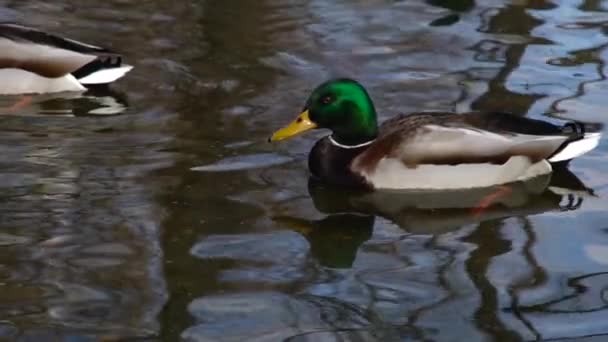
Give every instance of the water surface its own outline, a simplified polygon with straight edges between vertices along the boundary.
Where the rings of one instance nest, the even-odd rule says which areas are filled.
[[[135,69],[110,89],[96,89],[80,94],[36,97],[30,107],[0,115],[0,203],[0,338],[28,340],[90,340],[130,338],[171,341],[380,341],[599,340],[608,333],[605,290],[608,285],[607,143],[555,174],[517,187],[493,206],[480,213],[471,209],[489,190],[434,194],[356,193],[309,182],[306,166],[307,153],[321,132],[278,144],[266,143],[269,133],[294,118],[312,88],[331,76],[356,77],[369,89],[382,120],[403,112],[423,110],[500,110],[552,121],[571,119],[605,122],[608,7],[601,1],[295,1],[71,1],[0,1],[0,20],[17,21],[122,51]],[[0,98],[0,107],[7,108],[17,98]]]

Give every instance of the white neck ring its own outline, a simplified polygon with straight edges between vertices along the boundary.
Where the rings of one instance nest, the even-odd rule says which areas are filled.
[[[330,135],[328,137],[331,143],[335,146],[346,149],[353,149],[363,147],[371,144],[376,140],[374,139],[360,144],[354,145],[346,145],[338,143],[333,137],[334,136]]]

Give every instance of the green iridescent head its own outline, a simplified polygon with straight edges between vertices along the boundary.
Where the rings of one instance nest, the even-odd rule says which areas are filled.
[[[377,122],[375,109],[372,101],[364,87],[356,81],[349,79],[334,79],[326,82],[317,87],[309,97],[301,114],[290,124],[284,128],[274,133],[270,140],[275,141],[286,139],[314,128],[325,128],[332,131],[332,137],[341,144],[350,145],[358,144],[372,140],[377,136]]]

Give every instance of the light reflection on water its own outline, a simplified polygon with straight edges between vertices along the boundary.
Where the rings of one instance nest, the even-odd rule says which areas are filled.
[[[24,22],[121,51],[136,68],[113,87],[76,94],[38,97],[23,112],[0,115],[2,158],[0,162],[0,255],[0,337],[87,339],[137,337],[165,340],[363,341],[423,340],[460,341],[579,338],[608,333],[604,317],[608,257],[606,233],[606,144],[570,165],[570,170],[522,186],[482,213],[472,212],[472,205],[489,190],[436,194],[353,193],[307,183],[306,156],[317,135],[305,136],[276,146],[265,143],[267,135],[297,113],[311,88],[327,78],[339,75],[357,78],[368,87],[383,120],[397,113],[421,110],[504,110],[548,119],[569,118],[604,122],[607,11],[599,1],[398,1],[204,1],[165,2],[86,1],[0,1],[0,19]],[[13,98],[1,98],[0,107],[9,107]]]

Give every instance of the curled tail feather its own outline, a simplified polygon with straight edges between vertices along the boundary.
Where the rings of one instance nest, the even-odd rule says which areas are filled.
[[[599,144],[603,128],[603,124],[595,123],[569,122],[562,127],[562,132],[571,136],[570,138],[559,147],[548,160],[553,163],[560,162],[565,162],[582,155],[594,149]]]

